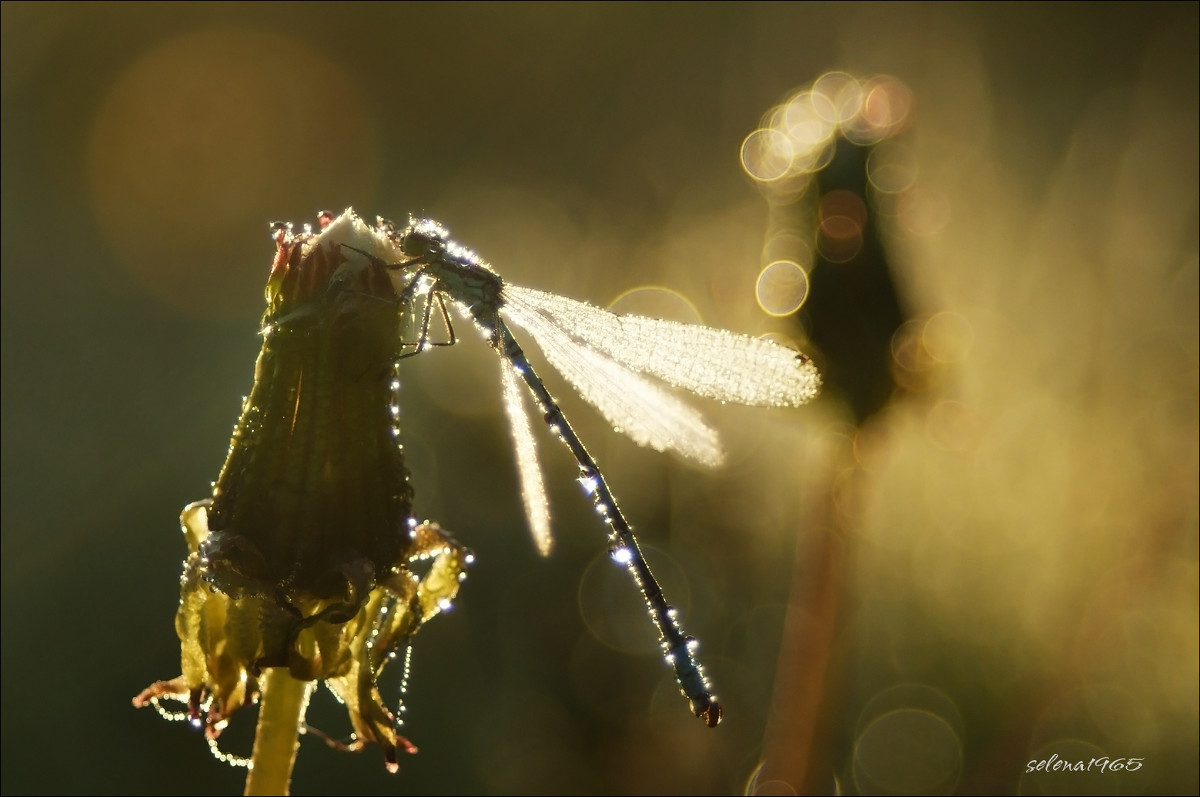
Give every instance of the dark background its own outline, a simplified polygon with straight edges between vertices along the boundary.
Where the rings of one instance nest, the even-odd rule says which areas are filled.
[[[1193,4],[105,4],[2,4],[3,786],[4,793],[235,793],[245,774],[212,761],[201,737],[129,704],[142,687],[180,671],[173,621],[183,546],[175,521],[184,503],[206,496],[251,377],[262,289],[273,252],[266,223],[354,205],[365,217],[432,214],[513,281],[606,305],[633,288],[659,285],[681,294],[706,324],[805,340],[804,328],[756,309],[753,280],[767,258],[768,203],[739,165],[739,147],[775,104],[831,69],[903,80],[917,104],[905,141],[919,214],[879,225],[905,325],[893,342],[902,394],[859,429],[839,401],[840,385],[810,409],[769,411],[707,406],[730,450],[730,464],[714,474],[633,447],[553,383],[640,533],[729,710],[716,731],[688,716],[632,589],[605,561],[602,529],[572,482],[574,467],[557,446],[543,445],[558,548],[542,561],[528,539],[500,407],[494,357],[474,336],[406,363],[403,424],[421,513],[452,529],[479,556],[453,612],[423,628],[414,648],[407,731],[422,750],[389,777],[376,750],[349,757],[304,739],[293,782],[294,793],[788,793],[815,787],[853,792],[1196,793],[1197,773],[1197,6]],[[1049,758],[1145,757],[1135,774],[1026,777],[1026,762]],[[337,737],[349,729],[329,695],[317,693],[309,721]],[[226,748],[248,753],[250,716],[229,731]]]

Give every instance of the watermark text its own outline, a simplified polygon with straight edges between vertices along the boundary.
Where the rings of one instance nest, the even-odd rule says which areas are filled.
[[[1103,772],[1136,771],[1142,769],[1144,758],[1111,758],[1107,757],[1093,758],[1087,761],[1082,760],[1070,761],[1062,759],[1056,754],[1052,754],[1048,759],[1034,759],[1027,762],[1026,773],[1041,772],[1087,772],[1096,771]]]

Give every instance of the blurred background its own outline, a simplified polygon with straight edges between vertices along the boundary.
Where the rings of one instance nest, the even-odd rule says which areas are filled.
[[[366,219],[428,213],[492,262],[505,279],[608,306],[781,337],[814,355],[828,382],[816,405],[791,411],[703,406],[722,432],[730,462],[714,473],[639,448],[607,429],[559,380],[549,384],[606,472],[727,706],[715,731],[688,714],[631,583],[605,556],[605,537],[560,446],[541,446],[555,519],[556,551],[541,560],[527,532],[500,402],[495,355],[473,336],[405,362],[402,424],[421,516],[439,520],[478,555],[454,610],[423,628],[414,645],[406,730],[421,751],[389,777],[376,750],[349,756],[303,740],[293,793],[1196,793],[1198,780],[1197,9],[1196,4],[73,4],[5,2],[2,7],[3,687],[4,793],[238,793],[245,773],[213,761],[201,736],[129,704],[145,685],[180,673],[173,622],[184,543],[176,522],[183,504],[207,496],[251,378],[274,220],[313,221],[318,209],[354,206]],[[1026,773],[1049,759],[1143,758],[1138,772]],[[350,729],[328,692],[315,695],[309,721],[335,737]],[[227,750],[249,752],[253,713],[245,712],[221,739]]]

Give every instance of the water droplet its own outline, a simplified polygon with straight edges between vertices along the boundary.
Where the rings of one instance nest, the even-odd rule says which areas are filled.
[[[623,546],[619,546],[610,551],[610,555],[615,562],[623,565],[627,565],[633,560],[633,552],[627,547]]]

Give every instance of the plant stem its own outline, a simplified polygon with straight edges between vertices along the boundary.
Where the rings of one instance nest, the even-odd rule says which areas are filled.
[[[313,683],[294,679],[286,667],[274,667],[264,672],[256,732],[250,767],[244,790],[244,795],[288,795],[292,769],[299,744],[299,734]]]

